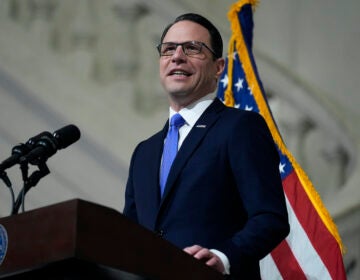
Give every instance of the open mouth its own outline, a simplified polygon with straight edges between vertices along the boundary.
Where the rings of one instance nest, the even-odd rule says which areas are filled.
[[[172,76],[185,76],[187,77],[191,75],[192,74],[185,71],[177,70],[170,72],[171,73],[168,75]]]

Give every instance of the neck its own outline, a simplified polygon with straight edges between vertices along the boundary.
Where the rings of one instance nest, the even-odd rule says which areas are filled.
[[[173,98],[169,97],[169,104],[172,109],[177,112],[179,112],[181,109],[186,108],[192,107],[196,104],[204,100],[211,100],[215,97],[213,93],[210,93],[193,99],[189,99]]]

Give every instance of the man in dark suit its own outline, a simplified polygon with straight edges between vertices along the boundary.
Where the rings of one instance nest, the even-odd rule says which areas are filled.
[[[186,14],[179,17],[164,30],[158,49],[160,56],[160,80],[167,94],[170,106],[169,120],[175,115],[182,120],[176,136],[177,153],[169,171],[165,171],[169,156],[167,146],[172,140],[168,121],[162,130],[137,146],[132,156],[125,196],[124,215],[160,235],[196,258],[204,260],[206,264],[223,273],[230,274],[233,279],[260,279],[259,260],[266,255],[285,238],[289,231],[285,201],[279,171],[279,157],[267,125],[259,114],[227,107],[211,95],[216,89],[218,79],[224,68],[224,60],[222,56],[222,39],[217,29],[204,17],[194,14]]]

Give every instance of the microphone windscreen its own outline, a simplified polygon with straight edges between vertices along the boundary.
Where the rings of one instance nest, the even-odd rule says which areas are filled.
[[[65,148],[79,140],[81,135],[79,128],[77,126],[70,124],[54,132],[53,135],[57,142],[57,149],[61,149]]]

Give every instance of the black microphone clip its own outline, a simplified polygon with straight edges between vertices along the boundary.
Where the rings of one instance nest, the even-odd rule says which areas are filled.
[[[29,163],[33,165],[38,165],[42,163],[46,162],[49,157],[56,153],[57,149],[56,148],[56,144],[51,133],[47,132],[43,132],[40,138],[36,140],[33,144],[33,149],[20,157],[19,162],[21,164],[25,164]]]

